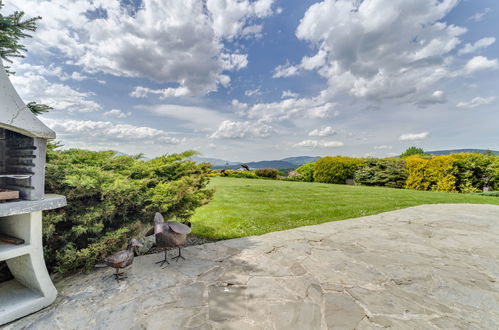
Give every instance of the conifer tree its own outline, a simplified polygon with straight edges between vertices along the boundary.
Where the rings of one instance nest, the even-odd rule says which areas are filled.
[[[12,14],[5,16],[0,12],[0,58],[10,63],[12,63],[11,57],[24,57],[24,52],[28,51],[21,42],[22,39],[31,37],[30,32],[36,32],[36,21],[42,18],[39,16],[31,18],[25,19],[23,11],[17,11]],[[35,102],[29,102],[27,106],[29,110],[36,115],[46,112],[52,109],[51,107],[43,104],[39,104]],[[14,74],[7,65],[5,68],[8,74]],[[0,0],[0,11],[4,5],[2,0]]]

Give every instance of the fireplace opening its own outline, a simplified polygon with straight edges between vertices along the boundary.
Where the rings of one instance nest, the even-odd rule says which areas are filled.
[[[6,202],[18,199],[33,200],[42,199],[44,194],[44,181],[46,142],[42,139],[30,137],[4,128],[0,128],[0,201]]]

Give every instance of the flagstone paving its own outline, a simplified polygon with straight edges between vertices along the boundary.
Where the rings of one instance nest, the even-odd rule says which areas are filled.
[[[352,329],[392,328],[397,329],[493,329],[499,324],[499,207],[490,205],[426,205],[345,221],[339,221],[252,237],[224,241],[185,248],[186,261],[173,262],[162,269],[154,263],[162,258],[161,254],[138,257],[127,271],[128,279],[118,284],[113,278],[111,269],[101,269],[90,274],[71,277],[57,283],[59,298],[49,308],[8,325],[6,329]]]

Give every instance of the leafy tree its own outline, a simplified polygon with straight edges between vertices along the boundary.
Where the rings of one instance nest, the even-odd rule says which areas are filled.
[[[27,50],[21,42],[22,39],[31,37],[30,32],[35,32],[37,27],[36,22],[42,18],[39,16],[32,18],[24,19],[24,11],[17,11],[12,14],[5,16],[0,13],[0,58],[12,64],[11,58],[14,57],[22,58]],[[31,102],[26,105],[30,111],[36,115],[52,110],[52,107],[34,102]],[[7,73],[14,74],[9,67],[5,67]],[[0,11],[4,5],[2,0],[0,0]]]
[[[400,155],[400,158],[405,158],[410,156],[419,155],[425,155],[424,149],[413,146],[412,146],[410,147]]]

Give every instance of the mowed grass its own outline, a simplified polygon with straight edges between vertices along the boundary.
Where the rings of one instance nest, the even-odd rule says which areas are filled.
[[[199,208],[191,219],[194,234],[217,239],[225,239],[256,235],[303,226],[376,214],[384,212],[423,204],[452,203],[499,204],[499,198],[469,194],[430,192],[386,188],[283,181],[228,178],[214,177],[209,185],[216,190],[214,198],[209,204]]]

